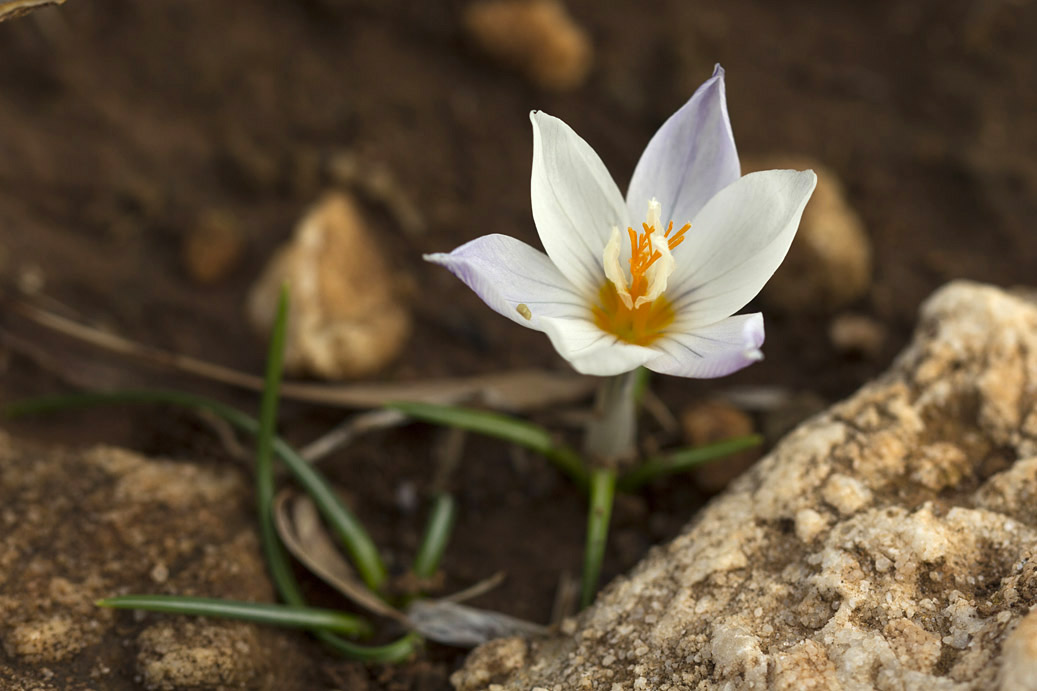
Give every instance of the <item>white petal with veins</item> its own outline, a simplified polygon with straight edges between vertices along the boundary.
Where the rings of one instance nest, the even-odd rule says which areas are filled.
[[[589,145],[561,120],[541,112],[533,112],[530,117],[533,125],[534,143],[531,183],[531,201],[534,221],[547,254],[566,278],[591,298],[595,297],[601,285],[601,257],[613,227],[625,228],[630,225],[625,201],[601,160]]]
[[[694,220],[680,248],[680,260],[673,274],[667,295],[676,311],[691,328],[714,323],[736,312],[756,296],[783,260],[795,235],[804,208],[816,184],[816,176],[812,171],[772,170],[746,175],[727,187],[710,200]]]

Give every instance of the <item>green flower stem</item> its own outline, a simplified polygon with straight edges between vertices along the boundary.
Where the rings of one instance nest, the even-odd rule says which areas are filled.
[[[616,470],[609,468],[596,468],[591,472],[590,491],[590,502],[588,514],[586,541],[581,590],[581,608],[589,607],[596,593],[607,540],[616,483]]]
[[[371,634],[371,626],[360,617],[333,610],[275,604],[170,595],[128,595],[104,599],[97,602],[98,606],[119,609],[132,609],[175,614],[216,617],[242,620],[283,627],[326,631],[355,636],[367,636]]]
[[[684,449],[648,459],[620,477],[617,486],[620,491],[630,492],[662,476],[683,472],[695,467],[738,452],[760,445],[764,440],[760,435],[750,435],[734,438],[705,446]]]
[[[452,496],[444,491],[435,496],[423,539],[413,565],[413,570],[416,576],[421,579],[430,579],[434,577],[449,540],[456,515],[456,503]]]
[[[448,426],[502,439],[540,453],[585,490],[588,485],[588,475],[581,457],[566,446],[556,443],[549,432],[540,426],[502,414],[465,407],[413,402],[394,402],[386,406],[415,419],[434,424]]]
[[[311,497],[331,527],[344,543],[366,584],[376,591],[385,583],[386,572],[372,540],[366,531],[320,474],[282,439],[274,438],[272,445],[273,451],[287,467],[297,481]],[[154,390],[124,390],[112,392],[71,394],[39,397],[13,404],[6,409],[7,414],[14,416],[49,412],[107,404],[168,404],[209,411],[246,433],[258,434],[259,424],[256,420],[232,407],[210,399],[176,391]]]

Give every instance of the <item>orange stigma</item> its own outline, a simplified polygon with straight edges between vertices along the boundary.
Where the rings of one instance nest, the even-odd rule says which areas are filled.
[[[642,223],[643,231],[639,234],[632,228],[627,229],[631,247],[631,255],[629,261],[631,280],[629,292],[631,298],[635,303],[637,298],[645,295],[648,283],[645,274],[652,265],[662,257],[661,252],[655,249],[652,239],[655,228],[647,223]],[[670,221],[663,236],[667,241],[667,246],[671,251],[682,243],[685,235],[690,228],[690,224],[686,224],[671,237],[674,222]]]

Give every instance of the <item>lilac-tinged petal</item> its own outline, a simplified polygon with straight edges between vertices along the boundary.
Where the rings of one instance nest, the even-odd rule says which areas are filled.
[[[524,243],[508,236],[494,234],[477,238],[447,254],[443,253],[424,255],[426,260],[446,267],[466,284],[492,309],[519,324],[538,331],[545,331],[541,321],[547,317],[583,316],[590,312],[586,302],[546,255]]]
[[[613,227],[624,229],[629,226],[625,201],[601,160],[589,145],[561,120],[541,112],[533,111],[530,116],[533,126],[533,159],[531,181],[531,201],[534,221],[547,254],[566,278],[589,296],[596,295],[604,280],[602,261],[603,252]]]
[[[740,165],[727,110],[723,68],[717,65],[713,75],[692,96],[689,101],[668,119],[652,138],[642,155],[633,173],[626,198],[631,217],[640,218],[648,207],[648,201],[654,197],[661,203],[664,219],[672,219],[677,227],[691,220],[715,194],[739,178]]]
[[[634,345],[620,341],[611,334],[604,332],[586,318],[544,317],[540,323],[543,331],[547,334],[556,350],[580,373],[598,376],[611,376],[632,370],[659,356],[659,352],[651,348]]]
[[[714,196],[692,221],[692,226],[683,243],[674,250],[676,269],[670,277],[667,295],[680,319],[694,326],[713,324],[738,311],[756,296],[783,260],[795,235],[804,208],[816,184],[816,176],[812,171],[772,170],[746,175]]]
[[[647,362],[645,366],[652,371],[675,376],[699,378],[713,378],[727,375],[743,368],[763,358],[760,348],[764,340],[763,316],[759,313],[733,316],[711,325],[698,328],[693,331],[668,335],[651,347],[664,353]]]

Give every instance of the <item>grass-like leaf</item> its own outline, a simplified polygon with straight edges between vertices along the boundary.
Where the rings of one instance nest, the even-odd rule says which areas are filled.
[[[448,426],[498,438],[527,448],[542,454],[582,488],[586,488],[588,484],[588,475],[580,456],[566,446],[558,444],[547,430],[532,423],[499,413],[464,407],[414,402],[393,402],[386,407],[397,410],[415,419],[434,424]]]
[[[328,631],[353,636],[370,636],[372,627],[363,619],[350,614],[333,610],[277,604],[169,595],[128,595],[104,599],[97,602],[98,606],[119,609],[132,609],[166,613],[242,620],[283,627]]]
[[[763,438],[759,435],[747,435],[703,446],[681,449],[650,458],[619,478],[617,488],[628,493],[658,478],[668,475],[683,472],[695,467],[762,444]]]
[[[268,570],[277,590],[286,601],[294,605],[302,605],[303,597],[293,573],[288,553],[278,537],[272,511],[275,484],[273,466],[273,443],[276,436],[276,425],[278,394],[281,377],[284,347],[286,335],[288,300],[287,289],[282,287],[280,294],[268,352],[257,434],[255,474],[255,483],[261,545],[267,564]]]
[[[420,579],[430,579],[434,577],[450,537],[456,513],[456,503],[452,496],[444,491],[435,496],[426,527],[425,533],[413,566],[414,573]]]

